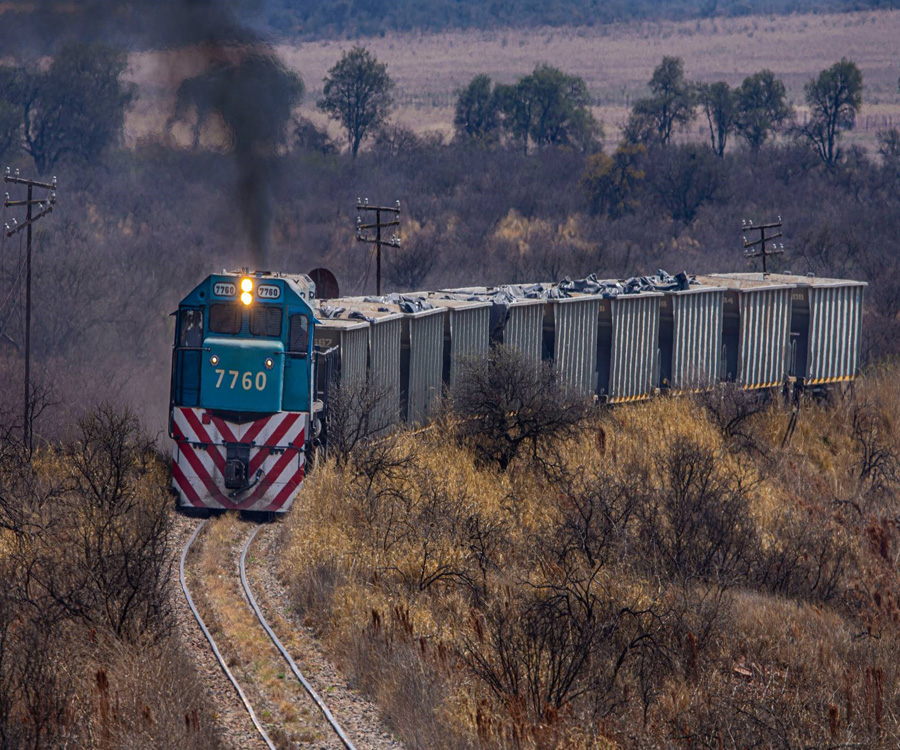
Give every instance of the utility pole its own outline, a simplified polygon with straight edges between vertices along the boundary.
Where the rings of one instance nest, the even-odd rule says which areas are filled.
[[[760,239],[751,241],[744,235],[743,239],[743,246],[747,259],[762,257],[763,269],[763,276],[767,275],[767,257],[771,255],[782,254],[784,250],[783,244],[772,243],[771,249],[767,249],[767,243],[782,236],[782,231],[767,236],[766,230],[782,228],[782,219],[779,215],[776,222],[762,225],[754,226],[752,221],[746,219],[742,223],[742,230],[746,232],[759,230],[760,234]],[[759,250],[751,250],[757,246],[759,246]]]
[[[356,225],[356,238],[358,242],[376,244],[376,265],[377,293],[380,297],[382,293],[381,251],[383,245],[394,247],[400,247],[402,241],[393,232],[390,241],[382,240],[382,230],[391,227],[399,227],[400,201],[395,201],[394,207],[371,206],[367,198],[363,200],[357,199],[356,210],[364,212],[375,211],[375,223],[364,224],[362,217],[357,216]],[[391,217],[389,221],[382,222],[382,214],[387,214]],[[375,229],[375,237],[367,233],[370,229]]]
[[[32,244],[32,227],[34,223],[52,211],[55,205],[57,182],[56,177],[52,177],[52,183],[45,183],[20,177],[18,169],[13,174],[7,166],[4,179],[6,183],[25,185],[27,189],[27,196],[25,200],[10,200],[9,192],[5,194],[4,208],[25,206],[26,210],[25,222],[19,224],[14,218],[11,225],[6,223],[5,230],[8,238],[25,229],[26,233],[26,273],[25,336],[24,350],[25,356],[25,374],[23,440],[27,450],[31,451],[33,447],[33,438],[31,431],[30,345],[31,333]],[[40,199],[34,199],[34,188],[48,191],[47,197]],[[37,214],[33,211],[37,206]]]

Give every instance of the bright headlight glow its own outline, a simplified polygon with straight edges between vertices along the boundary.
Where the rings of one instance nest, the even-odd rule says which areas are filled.
[[[272,369],[272,368],[274,364],[274,360],[270,357],[271,358],[266,358],[265,363],[264,362],[266,369]]]
[[[214,354],[210,356],[210,364],[214,366],[218,365],[220,360],[219,359],[218,355]]]
[[[250,305],[253,299],[253,295],[246,291],[240,295],[241,302],[245,305]]]
[[[240,283],[243,292],[252,292],[253,288],[253,281],[249,278],[243,278]]]

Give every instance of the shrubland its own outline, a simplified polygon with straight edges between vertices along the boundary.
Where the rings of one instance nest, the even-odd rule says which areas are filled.
[[[305,623],[320,634],[354,684],[375,696],[404,741],[414,747],[548,747],[895,746],[900,736],[900,616],[896,567],[898,541],[897,365],[874,368],[850,388],[786,405],[780,398],[722,388],[698,397],[661,398],[629,407],[601,408],[558,393],[572,419],[547,423],[545,431],[509,454],[484,451],[485,441],[527,425],[528,391],[546,388],[540,376],[520,376],[521,406],[502,400],[507,421],[451,408],[431,428],[380,435],[319,466],[298,498],[284,530],[282,576]],[[513,366],[502,353],[480,367],[508,372]],[[467,389],[496,385],[496,378],[468,378]]]
[[[107,748],[184,747],[218,747],[219,739],[196,676],[184,658],[183,646],[173,629],[171,578],[173,561],[171,501],[167,488],[168,471],[133,413],[105,405],[82,415],[66,437],[32,450],[19,439],[8,415],[3,415],[4,430],[0,444],[0,565],[4,583],[0,599],[0,748],[79,746]]]

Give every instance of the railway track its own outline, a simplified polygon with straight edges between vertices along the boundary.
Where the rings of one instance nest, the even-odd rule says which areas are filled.
[[[239,564],[240,582],[245,602],[249,607],[262,631],[274,647],[319,713],[324,718],[328,728],[339,744],[328,743],[348,750],[356,750],[354,743],[337,720],[328,706],[303,674],[294,660],[268,622],[251,588],[246,567],[248,550],[263,525],[257,524],[243,542],[240,553]],[[234,655],[224,656],[211,630],[207,625],[190,591],[185,570],[187,558],[192,546],[208,523],[205,519],[196,527],[182,550],[179,567],[179,580],[189,608],[204,636],[208,642],[218,664],[230,683],[247,713],[256,732],[266,747],[275,750],[285,743],[272,739],[276,732],[260,719],[260,715],[271,714],[267,709],[255,710],[251,699],[230,667],[236,660]]]

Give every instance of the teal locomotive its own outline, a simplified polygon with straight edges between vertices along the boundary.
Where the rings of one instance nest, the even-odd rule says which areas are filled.
[[[301,486],[316,413],[313,368],[313,343],[315,286],[308,276],[243,271],[210,275],[180,302],[176,317],[170,400],[169,436],[174,440],[173,483],[181,507],[272,512],[286,512]]]

